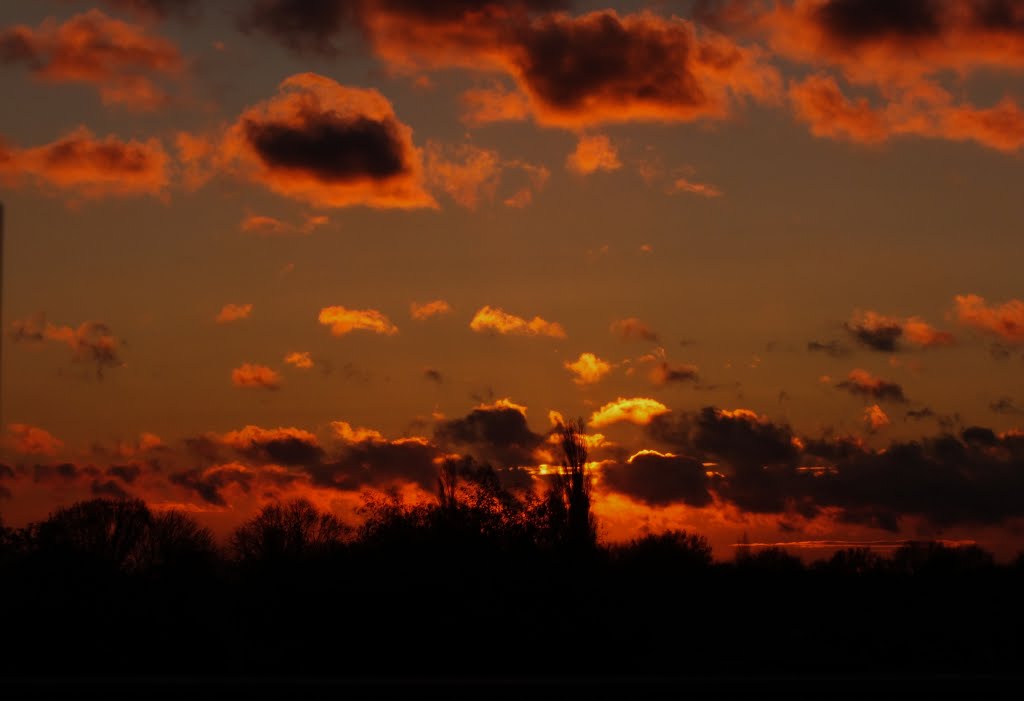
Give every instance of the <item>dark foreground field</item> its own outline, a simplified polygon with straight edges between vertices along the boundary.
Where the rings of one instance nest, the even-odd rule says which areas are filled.
[[[4,615],[0,671],[8,688],[90,685],[108,695],[142,684],[256,685],[262,692],[290,682],[342,690],[423,696],[453,684],[469,695],[495,692],[495,683],[514,697],[531,696],[532,685],[575,684],[603,696],[620,687],[716,690],[864,691],[868,695],[920,684],[964,699],[1020,672],[1024,649],[1024,569],[1020,561],[1003,566],[978,547],[953,548],[934,543],[910,543],[885,558],[866,550],[845,550],[810,566],[778,549],[751,551],[726,564],[712,562],[706,540],[694,534],[667,533],[608,548],[572,531],[571,519],[550,502],[502,503],[477,490],[475,496],[416,507],[385,500],[368,507],[366,524],[353,531],[303,501],[271,506],[237,531],[227,546],[218,547],[208,532],[180,513],[152,514],[141,502],[96,500],[60,510],[43,523],[3,531],[0,570]]]

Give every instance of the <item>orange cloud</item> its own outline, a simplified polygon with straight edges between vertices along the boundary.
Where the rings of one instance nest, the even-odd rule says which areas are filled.
[[[605,404],[590,417],[589,424],[596,428],[623,421],[641,425],[648,425],[654,417],[669,412],[668,407],[654,399],[646,398],[625,398],[619,397],[615,401]]]
[[[886,426],[891,425],[891,420],[881,407],[877,403],[865,408],[863,417],[865,425],[869,432],[875,432]]]
[[[796,115],[801,120],[810,124],[811,132],[814,136],[850,140],[862,143],[876,143],[888,139],[890,129],[883,117],[874,110],[866,99],[862,98],[854,102],[844,96],[833,78],[819,74],[809,77],[801,82],[792,84],[789,93]]]
[[[624,340],[631,340],[636,339],[654,342],[658,342],[659,338],[657,333],[651,329],[648,325],[639,319],[634,317],[630,317],[612,322],[610,331]]]
[[[313,447],[319,447],[319,442],[315,435],[308,431],[292,427],[282,427],[271,429],[267,429],[254,425],[248,425],[240,429],[221,434],[211,434],[211,437],[221,444],[243,452],[275,444],[296,442]]]
[[[16,423],[7,425],[10,436],[10,442],[14,451],[23,455],[36,455],[55,456],[63,447],[63,442],[44,429],[26,424]]]
[[[212,176],[214,172],[212,161],[215,151],[215,145],[208,136],[192,134],[187,132],[177,132],[174,138],[174,144],[183,184],[187,191],[193,191],[203,186]]]
[[[680,177],[675,180],[671,187],[671,192],[683,192],[697,195],[708,198],[717,198],[723,195],[722,191],[713,185],[691,181],[685,178]]]
[[[310,352],[289,352],[284,358],[285,363],[300,369],[311,369],[314,365]]]
[[[856,368],[849,373],[847,379],[835,385],[853,394],[881,400],[890,400],[903,403],[907,401],[903,389],[899,384],[880,379],[874,376],[869,372],[860,368]]]
[[[410,314],[413,319],[420,321],[428,319],[434,316],[443,315],[450,313],[452,308],[447,301],[439,299],[422,303],[413,302],[410,306]]]
[[[532,117],[541,124],[571,128],[601,123],[639,121],[673,122],[726,117],[736,96],[770,101],[779,91],[778,71],[763,63],[759,50],[739,46],[721,34],[699,32],[693,23],[677,17],[665,18],[649,12],[621,15],[610,9],[574,16],[557,12],[531,16],[520,8],[492,4],[475,11],[453,11],[432,15],[374,3],[363,22],[376,52],[394,68],[409,72],[450,67],[508,75],[526,98]]]
[[[316,229],[329,223],[329,217],[322,215],[311,215],[307,216],[304,223],[298,226],[272,217],[259,215],[248,215],[241,221],[240,228],[242,232],[266,236],[284,236],[298,234],[308,234]]]
[[[1024,68],[1024,35],[1020,31],[1020,15],[1007,4],[999,11],[998,3],[974,2],[852,2],[848,0],[797,0],[792,3],[775,3],[771,10],[756,19],[757,26],[768,35],[773,48],[789,58],[812,64],[825,63],[838,66],[850,81],[883,83],[889,85],[908,85],[946,71],[964,75],[983,68]]]
[[[23,320],[16,320],[12,323],[13,331],[13,341],[18,342],[33,342],[52,341],[66,345],[72,350],[74,360],[95,363],[98,377],[102,379],[105,369],[123,366],[120,356],[121,341],[114,336],[110,328],[102,322],[88,321],[84,322],[77,327],[59,326],[46,322],[44,314],[38,314]]]
[[[505,200],[505,205],[523,207],[531,203],[534,192],[542,190],[551,173],[543,166],[519,160],[503,161],[497,151],[481,148],[468,144],[445,146],[431,141],[427,148],[427,171],[431,184],[443,190],[459,204],[470,209],[475,209],[481,201],[493,200],[506,172],[513,170],[522,171],[530,183]]]
[[[335,421],[330,424],[336,436],[346,443],[385,442],[387,439],[378,430],[361,427],[354,427],[350,424],[344,421]]]
[[[228,323],[239,320],[245,319],[249,317],[253,308],[253,304],[239,304],[227,303],[221,310],[215,319],[217,323]]]
[[[922,347],[932,347],[952,345],[955,341],[954,336],[948,332],[940,331],[918,317],[901,318],[886,316],[870,310],[855,310],[850,321],[846,323],[846,328],[859,342],[876,351],[891,352],[898,350],[901,339]]]
[[[427,147],[427,170],[431,184],[441,188],[459,204],[470,209],[475,209],[481,199],[493,199],[499,183],[502,166],[500,157],[497,151],[477,147],[470,144],[462,144],[452,147],[446,147],[432,141]]]
[[[225,134],[217,156],[218,164],[278,194],[326,207],[347,207],[361,205],[377,208],[413,208],[436,207],[436,201],[423,189],[422,153],[412,142],[412,129],[398,120],[389,101],[376,90],[347,87],[315,73],[301,73],[283,80],[275,97],[246,110]]]
[[[244,363],[243,365],[233,370],[231,375],[233,384],[237,387],[261,388],[271,390],[278,390],[281,385],[281,377],[277,372],[266,366],[250,363]]]
[[[895,97],[887,97],[884,107],[875,107],[864,97],[853,100],[846,97],[832,77],[818,74],[791,85],[789,95],[797,118],[809,124],[812,134],[819,137],[871,144],[883,142],[896,135],[913,135],[957,141],[972,140],[986,147],[1009,152],[1019,150],[1024,144],[1024,111],[1008,96],[991,108],[978,108],[970,104],[953,105],[951,94],[934,85],[919,86],[896,93]]]
[[[951,345],[956,341],[951,333],[940,331],[917,317],[911,317],[903,321],[903,333],[905,338],[912,343],[924,347]]]
[[[958,322],[997,336],[1006,341],[1017,343],[1024,343],[1024,301],[1013,299],[997,306],[990,306],[983,297],[972,294],[958,295],[954,298],[954,315]]]
[[[524,188],[505,199],[504,204],[509,207],[520,209],[527,207],[533,202],[533,191],[529,188]]]
[[[320,324],[330,327],[331,333],[336,336],[342,336],[355,330],[367,330],[378,334],[393,335],[398,333],[398,328],[382,313],[374,309],[360,310],[348,309],[342,306],[332,306],[321,309],[318,319]]]
[[[506,396],[505,398],[500,398],[491,403],[482,403],[473,408],[476,410],[487,411],[497,411],[507,409],[513,410],[525,417],[527,413],[528,407],[524,405],[518,404]]]
[[[0,31],[0,62],[28,64],[37,78],[54,83],[82,82],[97,86],[104,103],[124,105],[135,109],[154,110],[166,102],[167,96],[146,74],[177,75],[183,70],[184,62],[176,46],[165,39],[148,34],[145,28],[109,17],[99,10],[93,9],[59,24],[50,18],[34,29],[25,25],[16,25]]]
[[[598,382],[610,372],[612,368],[611,364],[601,359],[592,353],[586,352],[580,354],[576,361],[566,361],[564,365],[574,376],[573,380],[577,385],[584,386]]]
[[[25,181],[44,187],[51,187],[72,192],[76,196],[91,199],[114,196],[160,195],[169,183],[169,157],[159,140],[151,139],[144,142],[133,140],[124,142],[111,135],[101,140],[84,127],[80,127],[63,137],[46,145],[23,149],[6,149],[0,140],[0,180],[15,185]]]
[[[953,72],[962,81],[980,70],[1019,70],[1024,67],[1024,44],[1019,7],[1002,1],[881,3],[840,0],[799,0],[793,3],[777,3],[749,25],[767,35],[774,49],[787,58],[817,67],[834,66],[852,85],[871,86],[880,94],[880,106],[874,106],[866,98],[847,99],[833,78],[820,73],[790,87],[790,96],[798,118],[809,123],[815,136],[878,144],[894,135],[907,134],[961,141],[970,140],[1001,151],[1017,151],[1024,146],[1024,111],[1008,96],[990,108],[980,108],[968,103],[954,105],[954,95],[941,87],[938,81]]]
[[[591,174],[600,171],[613,171],[619,169],[621,165],[616,147],[606,135],[595,135],[591,136],[581,135],[575,150],[567,159],[566,165],[568,169],[581,175]]]
[[[549,322],[538,316],[529,321],[525,319],[508,313],[498,308],[483,306],[475,315],[470,324],[471,329],[478,332],[490,331],[505,335],[506,334],[532,336],[547,336],[555,338],[565,338],[566,334],[562,326],[556,322]]]
[[[510,121],[522,121],[528,119],[530,112],[530,105],[525,95],[517,91],[504,89],[500,87],[468,90],[462,94],[461,99],[463,110],[461,118],[463,122],[472,127],[476,127],[495,122]]]
[[[1016,151],[1024,147],[1024,110],[1014,101],[1007,97],[991,108],[980,109],[967,105],[950,108],[943,116],[943,132],[946,137],[955,140],[972,140],[995,149],[1006,151]]]

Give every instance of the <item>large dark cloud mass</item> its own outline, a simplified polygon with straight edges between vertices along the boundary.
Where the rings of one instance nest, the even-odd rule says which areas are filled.
[[[268,168],[291,169],[307,172],[326,182],[343,182],[365,178],[384,179],[402,174],[407,168],[404,158],[403,145],[392,124],[361,116],[345,117],[329,112],[303,115],[302,123],[246,121],[244,127],[246,136],[258,155]]]
[[[399,121],[389,101],[376,90],[348,87],[320,75],[305,73],[291,76],[280,83],[278,95],[246,110],[227,132],[220,147],[224,155],[220,163],[226,170],[250,179],[275,192],[324,207],[370,206],[380,208],[409,208],[437,206],[432,197],[423,188],[421,151],[413,143],[411,128]]]
[[[941,0],[887,0],[883,2],[872,0],[831,0],[822,5],[815,14],[816,19],[829,35],[839,40],[853,43],[881,37],[890,37],[900,39],[912,39],[934,37],[941,32],[941,17],[943,9],[950,4]]]
[[[920,517],[939,527],[967,524],[996,524],[1024,516],[1024,433],[998,434],[985,427],[968,427],[958,436],[949,433],[922,440],[893,442],[883,450],[873,450],[855,439],[838,437],[799,440],[789,427],[746,412],[727,412],[707,407],[697,414],[675,414],[656,417],[647,428],[651,437],[696,460],[715,462],[722,479],[708,477],[707,488],[745,511],[768,513],[794,512],[810,517],[826,509],[836,509],[839,520],[897,531],[902,517]],[[643,488],[631,484],[625,493],[643,493]]]
[[[622,493],[651,506],[665,506],[681,502],[694,507],[707,506],[712,500],[705,468],[700,461],[690,458],[648,451],[639,453],[626,461],[609,463],[602,466],[602,478],[605,484],[614,491]]]
[[[498,404],[478,407],[467,416],[442,422],[436,429],[435,438],[439,443],[468,451],[481,462],[489,463],[496,467],[508,468],[534,464],[534,452],[542,443],[543,437],[530,429],[525,416],[518,408]]]
[[[570,4],[568,0],[281,0],[249,0],[239,18],[242,30],[262,32],[274,38],[290,49],[299,53],[334,55],[341,49],[337,41],[355,30],[366,30],[368,18],[375,13],[385,13],[408,17],[410,21],[422,23],[457,22],[472,14],[494,14],[504,12],[545,11],[565,8]]]
[[[644,12],[622,15],[610,9],[575,16],[561,11],[568,3],[546,0],[415,2],[408,0],[365,0],[344,4],[323,1],[303,3],[290,0],[255,3],[242,25],[268,32],[292,49],[330,53],[338,50],[337,40],[356,27],[376,54],[391,66],[404,71],[433,70],[453,67],[507,75],[518,87],[515,97],[526,108],[515,111],[515,118],[535,117],[541,123],[574,128],[586,124],[639,120],[676,121],[725,117],[734,96],[769,98],[781,89],[777,71],[761,62],[759,52],[738,46],[723,35],[704,37],[689,20]],[[508,100],[509,94],[478,92],[480,99]],[[492,109],[489,113],[511,119],[508,109]]]

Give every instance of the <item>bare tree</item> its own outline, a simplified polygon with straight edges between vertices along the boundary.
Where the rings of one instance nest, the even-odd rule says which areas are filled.
[[[339,546],[351,530],[333,514],[321,512],[306,499],[296,499],[282,504],[271,504],[265,507],[255,516],[241,525],[231,537],[231,547],[236,557],[244,561],[267,561],[298,558],[322,554]]]
[[[588,450],[586,441],[585,426],[582,417],[577,419],[559,423],[557,429],[563,456],[562,463],[562,470],[556,474],[553,484],[554,510],[564,515],[564,525],[563,542],[573,548],[587,549],[596,543],[596,527],[591,508],[591,496],[592,480],[587,471]]]
[[[146,566],[146,544],[152,524],[152,515],[144,502],[138,499],[94,499],[77,503],[59,509],[37,526],[36,537],[39,546],[48,553],[71,555],[106,564],[124,571],[137,570]]]

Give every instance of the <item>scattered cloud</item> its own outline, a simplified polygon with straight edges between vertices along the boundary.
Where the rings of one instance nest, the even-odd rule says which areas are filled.
[[[624,340],[642,340],[654,343],[659,342],[659,335],[645,323],[639,319],[634,317],[629,317],[612,322],[610,329],[611,333]]]
[[[885,427],[891,424],[891,421],[883,409],[877,404],[873,404],[865,408],[863,416],[864,423],[868,431],[872,433],[876,432]]]
[[[654,399],[646,398],[627,398],[619,397],[615,401],[607,403],[594,412],[590,418],[589,423],[593,427],[598,428],[623,421],[640,425],[648,425],[654,417],[669,412],[668,407]]]
[[[573,374],[573,382],[580,386],[584,386],[596,383],[606,376],[612,369],[612,365],[589,352],[585,352],[580,354],[576,361],[564,361],[564,367]]]
[[[1024,301],[1012,299],[1000,305],[989,305],[983,297],[972,294],[955,296],[953,315],[959,323],[998,337],[1002,342],[1015,343],[1024,343]]]
[[[142,110],[155,110],[167,102],[167,96],[152,79],[152,75],[176,76],[182,73],[185,63],[177,47],[169,41],[151,34],[144,27],[109,17],[99,10],[93,9],[59,24],[51,17],[35,28],[24,25],[16,25],[0,30],[0,63],[23,63],[29,66],[35,78],[52,83],[88,83],[97,88],[104,103]]]
[[[218,323],[223,324],[246,319],[250,316],[253,308],[253,304],[239,304],[229,303],[224,305],[214,320]]]
[[[717,198],[723,195],[722,191],[713,185],[692,181],[682,177],[675,179],[671,187],[671,192],[679,193],[680,192],[693,194],[708,198]]]
[[[807,344],[807,350],[810,352],[820,352],[833,357],[844,357],[850,353],[850,349],[839,341],[834,339],[827,341],[809,341]]]
[[[566,167],[571,171],[581,175],[586,175],[601,171],[610,172],[621,168],[622,164],[619,159],[617,149],[608,136],[601,134],[593,135],[580,135],[576,148],[572,154],[567,158]]]
[[[421,321],[426,320],[435,316],[445,315],[451,313],[452,308],[447,301],[441,299],[437,299],[426,302],[412,302],[410,305],[410,315],[414,320]]]
[[[239,367],[232,370],[231,376],[232,382],[236,387],[253,388],[259,388],[271,390],[276,390],[280,388],[282,381],[280,375],[275,371],[267,366],[251,363],[245,363]]]
[[[524,121],[530,117],[530,104],[525,95],[515,90],[509,90],[499,85],[486,88],[476,88],[465,91],[460,98],[463,109],[461,120],[470,127],[478,127],[496,122],[515,121]]]
[[[870,310],[856,310],[850,320],[845,325],[846,329],[858,342],[872,350],[891,353],[900,349],[900,342],[904,341],[919,347],[936,347],[952,345],[955,341],[953,335],[936,329],[918,317],[901,318],[885,316]]]
[[[995,413],[1010,415],[1019,415],[1024,414],[1024,408],[1018,406],[1011,397],[1003,396],[989,403],[989,409]]]
[[[836,387],[843,389],[855,395],[859,395],[879,400],[885,400],[903,403],[907,401],[903,389],[899,384],[883,380],[874,376],[866,370],[858,368],[850,372],[847,379],[837,383]]]
[[[0,138],[0,182],[15,186],[31,184],[41,188],[67,192],[75,198],[93,199],[147,195],[160,196],[169,185],[169,156],[160,142],[156,139],[123,141],[114,136],[99,139],[86,127],[80,127],[53,142],[32,148],[7,148]]]
[[[266,236],[284,236],[309,234],[330,222],[329,218],[324,215],[307,215],[304,222],[299,225],[286,222],[269,216],[257,215],[247,215],[240,224],[240,230],[244,233]]]
[[[299,351],[287,353],[283,360],[286,364],[291,365],[299,369],[309,369],[313,368],[315,363],[309,352]]]
[[[384,335],[393,335],[398,333],[398,327],[391,323],[387,316],[375,309],[358,310],[354,309],[348,309],[342,306],[332,306],[321,309],[318,319],[320,324],[330,327],[331,333],[336,336],[343,336],[355,330],[365,330]]]
[[[101,322],[91,321],[84,322],[77,327],[55,325],[46,321],[45,315],[40,313],[23,320],[15,320],[12,324],[12,337],[15,342],[40,342],[49,341],[64,344],[72,350],[74,360],[95,364],[98,379],[102,379],[106,369],[121,367],[123,363],[120,357],[121,340],[114,336],[110,327]]]
[[[55,456],[63,449],[64,442],[42,428],[22,423],[13,423],[8,425],[8,443],[15,452],[24,455]]]
[[[696,365],[691,364],[671,365],[667,362],[663,360],[656,363],[649,372],[649,377],[654,386],[663,387],[671,383],[690,382],[696,382],[699,378],[698,369]]]
[[[556,338],[565,338],[566,334],[562,326],[556,322],[549,322],[538,316],[528,321],[525,319],[508,313],[499,308],[484,305],[475,315],[470,323],[470,328],[477,332],[492,332],[504,335],[545,336]]]
[[[471,144],[461,144],[453,146],[446,146],[431,141],[427,146],[427,172],[431,183],[445,192],[458,204],[469,209],[476,209],[481,200],[493,200],[501,179],[502,161],[497,151],[478,147]]]

